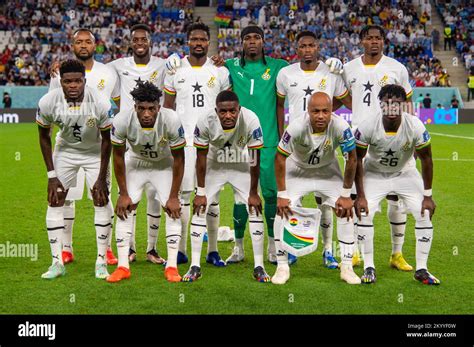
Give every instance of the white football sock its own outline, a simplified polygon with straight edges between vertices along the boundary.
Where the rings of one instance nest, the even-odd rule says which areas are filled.
[[[161,206],[159,202],[156,197],[156,193],[155,189],[146,188],[147,200],[147,231],[148,229],[147,238],[147,253],[157,247],[157,242],[160,223],[161,217]]]
[[[337,227],[337,234],[339,242],[340,247],[342,264],[352,266],[352,260],[354,245],[354,234],[353,229],[354,227],[352,219],[347,220],[347,218],[342,218],[336,217]]]
[[[359,220],[355,212],[355,209],[353,209],[353,221],[354,239],[354,250],[353,248],[354,253],[359,253],[359,237],[358,226]]]
[[[207,253],[216,252],[218,251],[218,245],[217,247],[218,239],[219,220],[220,208],[218,202],[213,202],[209,207],[206,216],[206,221],[208,237],[207,247]]]
[[[108,245],[107,247],[111,249],[112,247],[113,228],[114,224],[114,216],[115,214],[113,204],[111,200],[111,196],[109,196],[109,200],[108,205],[107,205],[110,211],[111,218],[111,222],[110,231],[108,235],[108,239],[107,243]]]
[[[166,214],[166,230],[167,252],[168,252],[167,257],[167,262],[166,267],[177,267],[177,256],[181,235],[182,228],[181,227],[181,221],[178,219],[173,219]]]
[[[131,234],[129,240],[129,248],[136,252],[136,242],[135,238],[136,230],[136,224],[137,214],[136,210],[134,210],[129,214],[128,218],[132,218],[132,227]]]
[[[320,224],[322,239],[324,247],[324,251],[328,251],[332,252],[333,227],[333,212],[332,207],[325,205],[320,206],[321,212],[321,219]]]
[[[284,225],[283,220],[280,216],[276,215],[275,217],[274,224],[274,241],[276,249],[277,261],[278,265],[288,265],[288,256],[286,252],[281,247],[281,241],[280,241],[283,236],[283,227]]]
[[[50,245],[52,257],[52,264],[58,262],[63,265],[62,254],[62,243],[64,227],[64,220],[63,207],[54,207],[48,206],[46,216],[46,222],[48,237]]]
[[[63,207],[64,223],[64,228],[62,244],[62,250],[72,253],[73,251],[72,245],[73,243],[73,229],[75,217],[75,202],[66,200]]]
[[[431,247],[433,235],[433,227],[432,223],[429,218],[429,214],[427,210],[425,210],[425,216],[421,218],[421,213],[419,216],[415,216],[416,220],[415,224],[416,246],[416,270],[423,269],[427,269],[427,262]]]
[[[255,211],[252,211],[249,215],[249,226],[254,256],[255,267],[259,266],[264,267],[263,258],[264,260],[264,225],[263,218],[262,214],[256,215]]]
[[[108,235],[110,231],[111,226],[111,222],[110,210],[108,206],[98,207],[100,206],[94,206],[95,213],[94,220],[96,232],[97,250],[97,257],[96,264],[106,264],[106,254],[108,242]]]
[[[374,248],[373,243],[374,235],[373,216],[370,212],[368,216],[362,216],[358,223],[358,234],[359,242],[361,246],[361,250],[364,258],[364,269],[371,267],[375,268],[374,261]]]
[[[241,239],[236,239],[235,242],[235,246],[239,248],[240,254],[241,252],[241,255],[244,250],[244,245],[243,240],[244,242],[244,238],[239,238]]]
[[[115,231],[116,235],[116,240],[118,260],[118,267],[122,266],[129,269],[129,259],[128,257],[130,245],[130,240],[133,232],[134,226],[134,220],[133,215],[136,213],[133,210],[124,221],[119,218],[117,218]]]
[[[191,240],[191,248],[192,252],[191,261],[191,266],[200,266],[200,260],[201,256],[203,239],[206,228],[206,218],[201,213],[199,216],[193,215],[191,222],[190,232]]]
[[[391,232],[392,248],[392,254],[402,252],[402,248],[404,243],[405,233],[407,218],[406,214],[402,214],[399,210],[398,202],[394,201],[388,200],[387,216],[390,223]]]
[[[188,233],[188,228],[190,219],[191,211],[190,202],[191,192],[181,192],[181,236],[179,246],[179,251],[186,255]]]

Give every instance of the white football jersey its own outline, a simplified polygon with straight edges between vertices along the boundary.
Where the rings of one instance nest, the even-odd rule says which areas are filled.
[[[211,111],[207,114],[201,116],[197,122],[194,133],[194,146],[199,149],[205,149],[209,148],[208,159],[224,163],[229,163],[248,162],[248,149],[261,149],[263,146],[263,134],[259,120],[256,114],[252,111],[242,106],[241,110],[235,126],[233,129],[224,130],[221,125],[218,115],[215,111]]]
[[[325,167],[332,164],[337,163],[335,150],[340,146],[342,153],[347,153],[355,149],[355,140],[349,125],[345,120],[333,113],[325,133],[314,133],[309,116],[307,113],[299,121],[289,124],[282,136],[277,149],[280,153],[287,157],[291,157],[299,167],[312,169]]]
[[[413,156],[415,149],[420,149],[430,144],[430,135],[421,121],[416,117],[407,113],[403,113],[401,125],[396,133],[386,132],[383,123],[381,111],[374,121],[366,120],[359,125],[355,133],[357,147],[368,149],[368,154],[364,161],[365,169],[368,171],[390,173],[403,171],[405,169],[412,169]]]
[[[165,74],[165,66],[166,60],[152,55],[148,64],[136,64],[132,56],[118,59],[106,64],[116,71],[118,79],[112,97],[116,100],[120,97],[120,110],[134,109],[134,102],[130,93],[135,88],[138,81],[147,81],[151,82],[161,90],[163,90],[163,86]],[[162,105],[163,97],[160,102]]]
[[[412,89],[409,80],[409,76],[406,67],[394,59],[383,55],[381,59],[376,65],[364,65],[361,57],[356,58],[344,65],[343,76],[344,80],[352,95],[352,126],[356,127],[367,119],[371,119],[377,114],[380,107],[380,102],[378,98],[378,94],[383,86],[389,84],[394,84],[402,86],[405,90],[408,98],[412,95]]]
[[[299,62],[285,67],[279,71],[276,84],[278,96],[283,98],[288,97],[289,107],[289,122],[302,116],[306,113],[309,101],[312,94],[318,92],[324,92],[332,98],[342,99],[347,96],[348,91],[341,76],[330,72],[329,67],[321,61],[315,71],[308,71],[302,70]]]
[[[168,75],[165,77],[164,88],[165,93],[172,95],[176,95],[176,110],[184,127],[187,138],[188,145],[191,145],[193,140],[193,134],[197,121],[202,115],[206,115],[215,108],[215,101],[218,94],[222,91],[230,88],[229,77],[229,71],[224,67],[216,67],[209,58],[202,67],[191,66],[186,56],[181,61],[181,66],[174,75]]]
[[[104,96],[110,99],[117,82],[117,74],[113,69],[106,65],[95,60],[91,70],[86,70],[86,85],[92,88],[97,90],[101,96]],[[50,82],[49,91],[51,91],[56,88],[61,88],[60,79],[59,73],[56,77],[52,78]]]
[[[112,144],[118,146],[123,146],[127,145],[130,157],[142,160],[156,162],[166,158],[171,158],[171,151],[185,147],[186,142],[182,125],[175,111],[161,107],[158,113],[155,124],[153,128],[142,128],[139,121],[135,110],[121,110],[114,119],[111,135]]]
[[[84,94],[84,98],[80,106],[76,106],[70,107],[65,98],[62,88],[56,88],[49,92],[40,99],[36,117],[36,122],[39,126],[47,128],[57,125],[60,129],[56,139],[55,151],[58,150],[71,153],[92,154],[100,154],[101,148],[101,140],[100,131],[108,130],[112,125],[112,117],[113,115],[109,99],[101,96],[95,89],[85,86]]]

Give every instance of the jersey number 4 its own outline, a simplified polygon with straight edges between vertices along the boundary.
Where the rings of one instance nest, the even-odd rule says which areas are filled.
[[[366,103],[368,107],[369,106],[370,108],[371,100],[371,94],[370,92],[366,94],[363,99],[363,103]]]

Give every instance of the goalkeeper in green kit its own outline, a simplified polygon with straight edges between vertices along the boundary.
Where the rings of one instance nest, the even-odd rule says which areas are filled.
[[[277,105],[276,80],[279,70],[288,65],[285,60],[272,58],[264,55],[263,45],[264,33],[259,26],[249,25],[241,31],[241,36],[243,48],[242,58],[228,59],[225,64],[229,71],[233,91],[238,95],[240,104],[256,113],[259,119],[263,133],[264,146],[260,153],[260,185],[265,204],[264,212],[268,230],[268,258],[271,263],[276,264],[276,254],[273,229],[274,220],[276,213],[277,189],[275,177],[274,162],[278,142],[283,131],[284,117],[277,118]],[[225,262],[230,263],[237,263],[244,259],[243,239],[248,217],[245,204],[235,204],[233,213],[236,243],[232,254]],[[296,257],[289,256],[289,262],[295,261]]]

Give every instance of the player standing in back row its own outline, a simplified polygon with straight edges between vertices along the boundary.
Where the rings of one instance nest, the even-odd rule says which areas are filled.
[[[364,49],[364,55],[354,59],[344,65],[343,77],[352,95],[352,127],[354,132],[358,125],[367,120],[375,121],[379,114],[380,106],[377,97],[382,87],[389,84],[395,84],[404,87],[408,101],[412,94],[412,90],[407,69],[399,62],[383,54],[385,34],[384,30],[379,26],[365,26],[360,33],[360,39]],[[390,224],[392,241],[392,254],[390,260],[391,266],[403,271],[409,271],[413,269],[405,260],[402,255],[407,217],[403,213],[396,196],[389,196],[387,213]],[[356,246],[353,261],[356,266],[360,261],[359,253]],[[415,162],[413,158],[409,164],[415,166]]]

